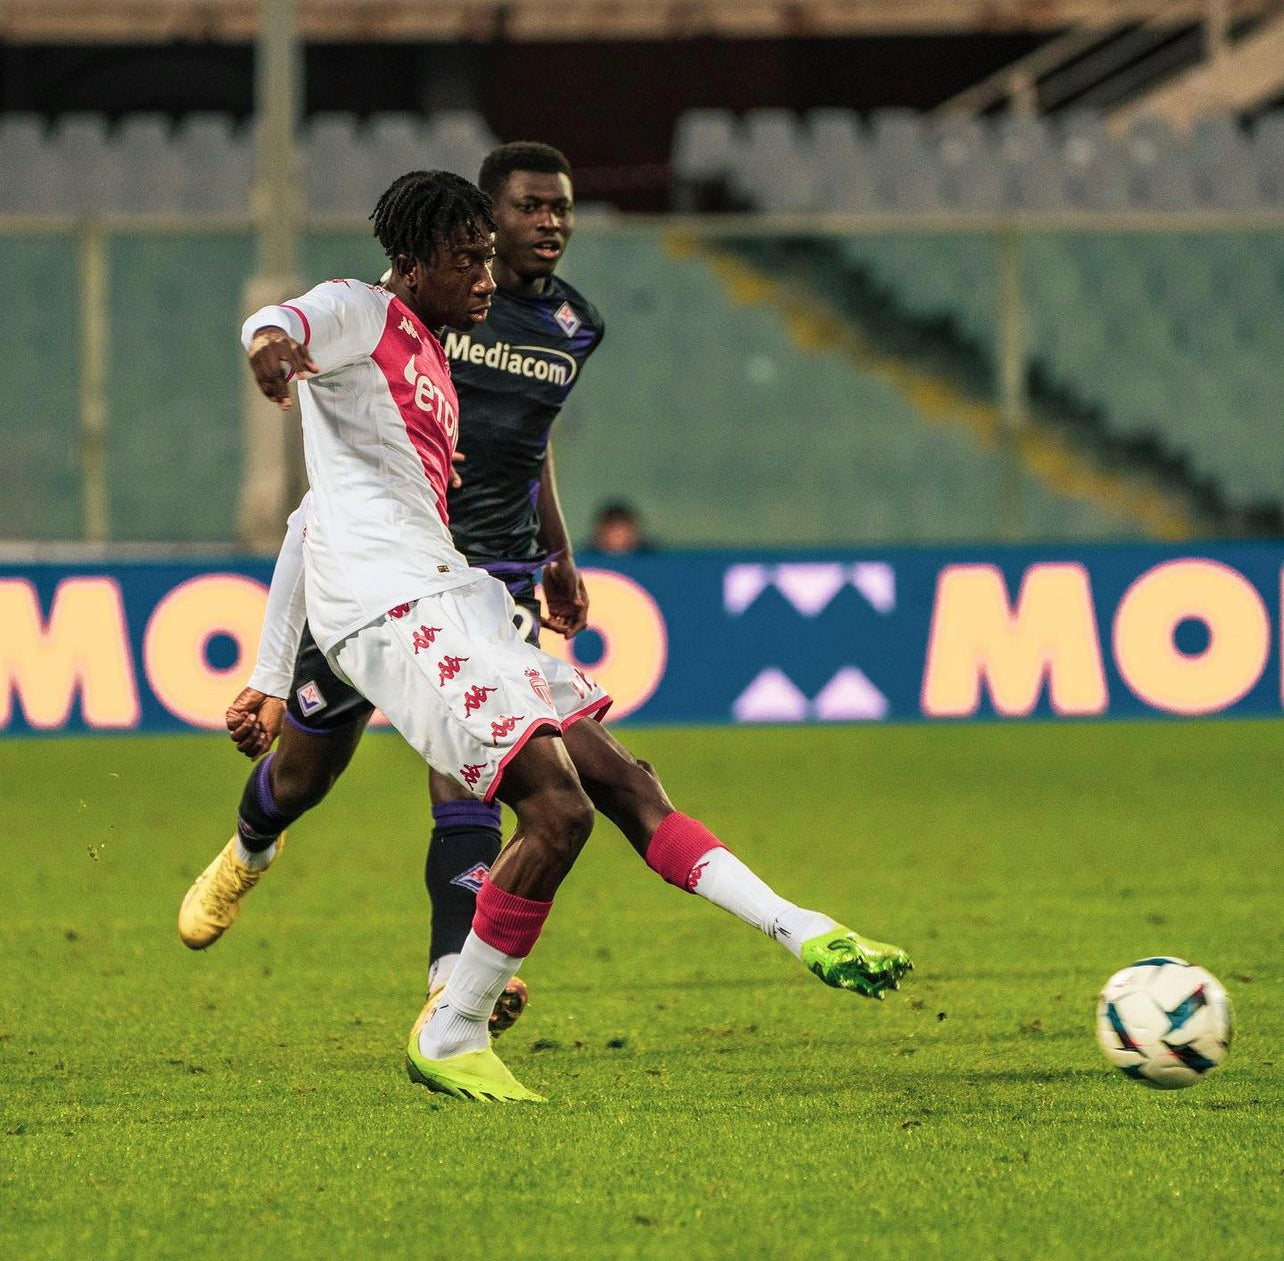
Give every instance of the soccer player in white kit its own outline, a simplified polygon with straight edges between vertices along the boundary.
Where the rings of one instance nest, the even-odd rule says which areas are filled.
[[[463,178],[446,172],[411,172],[394,183],[375,206],[374,229],[393,266],[386,289],[351,280],[329,281],[293,302],[255,312],[242,333],[256,381],[266,395],[288,407],[287,378],[297,374],[312,500],[305,535],[305,593],[309,625],[332,667],[383,712],[427,761],[486,801],[501,800],[515,812],[518,831],[481,885],[472,929],[443,993],[406,1048],[412,1078],[455,1097],[499,1100],[540,1099],[515,1079],[491,1048],[487,1024],[497,998],[536,942],[557,890],[592,830],[595,803],[616,822],[650,867],[665,879],[732,912],[784,945],[825,983],[879,998],[912,967],[905,951],[862,937],[821,913],[798,907],[775,894],[699,822],[675,810],[648,766],[638,762],[598,725],[610,698],[585,674],[524,642],[514,627],[512,600],[502,582],[470,567],[451,542],[445,510],[459,411],[444,352],[432,329],[470,327],[485,319],[495,286],[490,271],[494,225],[489,199]]]

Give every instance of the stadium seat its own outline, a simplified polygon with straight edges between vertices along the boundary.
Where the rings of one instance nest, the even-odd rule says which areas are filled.
[[[922,211],[939,209],[942,202],[936,155],[927,142],[924,126],[919,115],[907,110],[887,110],[875,113],[871,121],[871,155],[876,175],[876,185],[881,206],[889,210]]]
[[[198,113],[185,116],[180,122],[175,137],[175,145],[180,164],[177,204],[181,213],[244,215],[249,211],[249,195],[253,166],[253,155],[248,134],[238,129],[232,116],[226,114]]]
[[[1250,211],[1261,207],[1263,192],[1259,183],[1250,145],[1233,118],[1223,116],[1198,120],[1193,130],[1190,146],[1190,158],[1193,175],[1202,203],[1215,209]]]
[[[445,110],[434,112],[428,119],[426,153],[419,162],[457,172],[472,180],[476,179],[483,159],[498,143],[482,115],[475,111],[463,110]]]
[[[115,209],[117,168],[108,150],[106,115],[90,113],[73,113],[60,116],[46,141],[54,171],[57,205],[63,213],[91,216],[105,215]]]
[[[1003,183],[998,156],[987,124],[979,118],[948,114],[936,124],[932,139],[935,147],[942,201],[946,208],[974,212],[995,212],[1003,208]]]
[[[120,174],[116,187],[116,209],[123,213],[172,213],[178,210],[181,172],[169,122],[162,114],[139,113],[121,118],[110,143],[112,159]]]
[[[1198,232],[1030,233],[1020,239],[1027,352],[1038,376],[1095,417],[1105,435],[1158,448],[1181,461],[1194,483],[1215,485],[1236,505],[1279,501],[1281,484],[1273,461],[1261,456],[1276,449],[1284,369],[1284,232]],[[997,314],[997,262],[994,239],[984,235],[968,246],[962,236],[867,237],[844,237],[839,244],[842,261],[909,318],[950,321],[960,342],[975,347],[993,362]]]
[[[430,136],[428,124],[420,114],[391,112],[372,115],[362,130],[360,142],[368,149],[368,172],[374,183],[366,188],[366,202],[371,208],[379,196],[394,179],[409,171],[423,168],[430,148]]]
[[[1048,124],[1039,117],[1014,116],[1001,119],[998,130],[998,147],[1004,169],[1005,208],[1028,210],[1061,210],[1069,208],[1070,202],[1066,186],[1066,175],[1060,155]]]
[[[583,237],[575,244],[573,280],[588,292],[611,292],[615,334],[612,372],[587,372],[568,405],[558,473],[570,483],[583,476],[629,496],[674,544],[698,541],[785,543],[804,537],[817,544],[855,538],[874,540],[977,539],[995,536],[1005,474],[996,452],[959,427],[927,423],[907,392],[842,352],[798,336],[788,313],[769,302],[740,306],[713,263],[672,257],[656,233],[628,228],[604,238]],[[949,271],[952,285],[966,291],[973,258],[993,266],[993,249],[970,235],[921,239],[872,234],[850,238],[851,256],[887,277],[915,278],[912,300],[923,310],[941,311],[931,278]],[[1041,535],[1091,537],[1137,532],[1099,507],[1056,492],[1031,475],[1021,476],[1022,502]],[[775,485],[782,467],[790,468],[789,484],[808,486],[806,497],[760,495],[748,517],[735,496],[718,500],[687,492],[686,472],[697,479],[714,471],[731,484]],[[641,413],[663,418],[648,430],[604,429],[594,417]],[[778,423],[783,414],[806,416],[804,443],[798,429]],[[666,443],[665,469],[648,456],[657,439]],[[849,284],[850,273],[835,265],[835,285]],[[689,333],[675,340],[663,330],[681,325]]]
[[[797,117],[792,111],[776,109],[751,110],[743,118],[740,142],[730,176],[730,187],[738,199],[768,212],[804,212],[815,208],[814,159]]]
[[[17,214],[58,213],[56,175],[45,144],[45,127],[43,119],[37,115],[24,113],[0,113],[0,168],[6,175],[0,182],[0,212]]]
[[[738,121],[730,111],[718,109],[692,109],[678,117],[671,150],[672,192],[674,209],[685,211],[699,209],[710,196],[716,196],[719,186],[725,187],[732,177],[738,159],[740,142]]]
[[[1124,149],[1128,162],[1128,179],[1131,204],[1138,209],[1182,211],[1192,208],[1198,203],[1184,147],[1164,120],[1144,117],[1134,124],[1124,141]]]
[[[869,156],[867,139],[854,111],[839,109],[815,109],[806,114],[804,128],[813,167],[815,210],[865,214],[877,208],[874,171]]]
[[[1069,200],[1076,208],[1106,211],[1127,210],[1131,201],[1126,153],[1107,129],[1103,116],[1094,112],[1074,112],[1061,122],[1062,137],[1060,155],[1066,174],[1066,189]]]
[[[368,214],[373,206],[370,188],[376,183],[368,167],[369,151],[360,141],[357,118],[349,113],[319,113],[308,121],[304,146],[307,174],[307,208],[310,213],[325,216],[358,216]]]
[[[1259,183],[1267,200],[1274,205],[1284,205],[1284,108],[1261,115],[1253,130],[1251,150],[1258,173]]]

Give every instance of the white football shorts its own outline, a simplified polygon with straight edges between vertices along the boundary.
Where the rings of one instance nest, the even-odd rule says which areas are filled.
[[[594,680],[572,665],[524,642],[514,625],[514,602],[503,584],[480,570],[475,581],[401,605],[343,640],[326,655],[334,669],[380,710],[432,768],[454,779],[485,801],[492,801],[506,765],[532,734],[544,727],[561,732],[581,718],[602,718],[612,700]]]

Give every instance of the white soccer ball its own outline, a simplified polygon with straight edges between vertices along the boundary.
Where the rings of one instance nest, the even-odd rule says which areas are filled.
[[[1154,1088],[1175,1089],[1197,1084],[1221,1064],[1227,1055],[1233,1034],[1233,1009],[1224,988],[1208,971],[1175,957],[1152,957],[1134,963],[1111,976],[1098,996],[1096,1030],[1097,1040],[1108,1061],[1131,1078]]]

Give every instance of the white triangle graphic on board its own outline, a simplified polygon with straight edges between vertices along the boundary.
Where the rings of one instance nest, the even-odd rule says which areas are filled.
[[[769,578],[766,566],[759,564],[739,564],[730,567],[724,574],[724,607],[727,612],[736,615],[744,612],[757,598],[768,584]]]
[[[891,612],[895,607],[896,600],[895,587],[895,573],[891,565],[881,562],[861,562],[852,566],[850,573],[850,582],[867,600],[874,609],[882,613]]]
[[[777,565],[773,576],[776,585],[800,614],[810,617],[817,616],[846,584],[848,578],[843,566],[837,563],[798,563]]]
[[[743,722],[796,722],[806,719],[808,706],[807,698],[783,672],[775,668],[767,668],[760,673],[733,703],[732,710],[737,720]]]
[[[825,686],[814,700],[814,712],[816,717],[826,721],[839,721],[881,719],[886,716],[889,708],[888,700],[857,667],[843,667]]]

